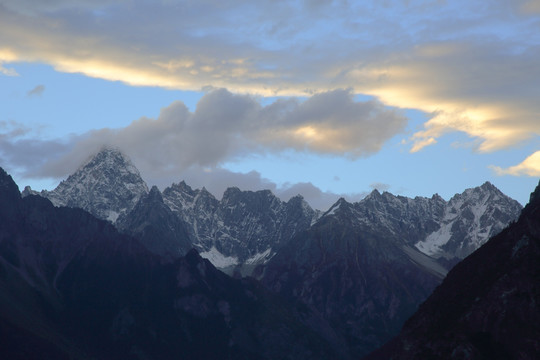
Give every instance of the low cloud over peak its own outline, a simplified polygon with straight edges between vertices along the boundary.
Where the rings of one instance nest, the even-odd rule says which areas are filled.
[[[232,93],[225,89],[215,89],[202,97],[193,113],[179,100],[164,108],[156,119],[143,117],[122,128],[93,130],[81,135],[73,136],[64,141],[29,139],[27,131],[24,139],[11,136],[0,137],[0,150],[5,158],[27,178],[62,178],[70,173],[91,154],[108,145],[118,147],[133,159],[143,175],[153,183],[164,186],[181,178],[189,178],[189,173],[202,184],[203,175],[215,184],[205,184],[209,188],[218,188],[217,183],[234,185],[224,179],[234,174],[220,168],[221,164],[251,154],[278,154],[285,151],[296,151],[333,156],[356,158],[376,153],[386,141],[404,130],[408,120],[401,112],[384,106],[376,101],[355,101],[350,91],[341,89],[317,94],[303,101],[296,99],[280,99],[264,107],[254,97]],[[277,189],[273,184],[273,189],[288,195],[296,188],[308,191],[319,205],[327,203],[334,197],[306,184]],[[24,148],[30,141],[33,151],[27,152]],[[244,181],[250,178],[249,174],[236,179]],[[247,182],[260,185],[265,181],[260,180]],[[261,176],[251,176],[252,180]]]
[[[173,172],[180,173],[191,166],[213,166],[254,153],[278,153],[288,150],[293,150],[328,155],[356,158],[377,152],[385,141],[403,131],[408,119],[398,111],[387,108],[375,101],[356,102],[349,91],[339,90],[318,94],[302,102],[292,99],[279,100],[269,105],[263,106],[252,96],[235,94],[223,89],[218,89],[208,93],[201,98],[194,112],[190,112],[182,102],[177,101],[162,110],[157,119],[141,118],[124,128],[95,130],[78,137],[73,145],[73,150],[60,158],[59,163],[71,163],[68,158],[81,158],[105,145],[115,145],[138,160],[142,171],[150,173]],[[41,176],[65,176],[53,163],[45,162],[39,170],[27,170]]]

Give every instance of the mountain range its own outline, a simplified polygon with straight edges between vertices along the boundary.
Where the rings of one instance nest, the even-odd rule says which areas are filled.
[[[275,255],[279,248],[287,243],[297,234],[310,228],[322,215],[321,211],[312,209],[299,194],[285,203],[268,190],[256,191],[242,191],[237,188],[228,188],[220,200],[203,188],[195,190],[182,181],[163,190],[161,196],[165,205],[178,220],[179,225],[160,229],[162,235],[171,227],[173,234],[166,235],[170,238],[178,238],[177,257],[185,254],[189,247],[178,233],[178,227],[183,223],[181,233],[187,232],[190,244],[219,268],[252,266],[265,263]],[[394,234],[398,234],[407,245],[431,257],[444,259],[443,263],[454,263],[465,257],[519,216],[522,207],[518,202],[505,195],[491,183],[487,182],[481,186],[466,190],[446,201],[436,194],[430,198],[417,197],[413,199],[375,190],[364,199],[354,204],[354,218],[373,228],[383,228]],[[43,191],[39,194],[49,199],[57,206],[79,207],[88,211],[97,217],[109,221],[122,229],[129,229],[132,235],[137,235],[132,223],[125,219],[141,216],[133,213],[138,202],[152,201],[147,195],[148,187],[129,158],[116,149],[106,148],[91,158],[52,191]],[[155,246],[150,250],[163,254],[172,252],[171,245],[161,250]],[[326,213],[331,213],[344,199],[340,199]],[[36,192],[27,187],[23,192],[23,196]],[[139,211],[149,205],[138,204]],[[163,207],[161,212],[169,212]]]
[[[519,216],[521,205],[487,182],[478,187],[466,190],[447,201],[439,196],[409,198],[375,190],[361,201],[352,204],[341,198],[325,212],[312,209],[300,195],[283,202],[269,191],[242,191],[237,188],[228,188],[219,200],[205,189],[193,189],[184,182],[173,184],[162,192],[156,187],[148,188],[135,167],[125,155],[115,149],[104,149],[85,163],[54,190],[38,193],[26,187],[22,194],[24,198],[37,194],[48,199],[58,206],[79,207],[114,226],[128,238],[134,239],[164,264],[175,264],[195,249],[215,266],[235,276],[252,275],[270,292],[286,304],[302,304],[309,315],[309,327],[320,336],[334,353],[340,352],[340,358],[360,358],[382,345],[398,333],[404,323],[441,282],[451,267],[481,246]]]

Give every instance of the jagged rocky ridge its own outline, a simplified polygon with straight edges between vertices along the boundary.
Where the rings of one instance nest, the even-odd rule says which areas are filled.
[[[406,323],[398,336],[379,350],[370,355],[367,359],[496,359],[540,359],[540,243],[540,183],[517,221],[509,226],[452,269],[443,282]]]
[[[84,210],[53,206],[50,201],[38,196],[21,197],[18,188],[10,177],[0,168],[0,306],[0,357],[12,359],[223,359],[312,359],[347,358],[347,347],[323,318],[304,305],[292,303],[271,294],[252,279],[232,279],[216,269],[193,250],[184,257],[164,263],[162,258],[151,253],[134,238],[119,233],[110,223],[96,218]]]
[[[150,248],[154,252],[171,255],[171,251],[175,248],[171,241],[175,238],[182,242],[177,246],[179,256],[186,253],[185,236],[174,233],[176,228],[185,228],[193,246],[218,267],[223,268],[241,265],[252,267],[268,261],[280,247],[286,244],[296,235],[306,230],[320,217],[320,213],[313,210],[299,195],[284,203],[269,191],[241,191],[236,188],[227,189],[220,201],[205,189],[193,189],[182,181],[165,189],[162,194],[163,202],[180,221],[173,226],[160,226],[158,217],[154,217],[152,227],[169,240],[162,248],[154,242]],[[373,229],[386,228],[390,234],[399,235],[404,243],[434,257],[445,258],[447,263],[452,264],[465,257],[518,216],[521,206],[515,201],[504,195],[490,183],[456,194],[449,202],[436,195],[431,198],[395,196],[387,192],[381,194],[376,190],[360,202],[354,204],[353,215]],[[117,150],[105,149],[88,162],[51,192],[43,191],[41,195],[49,198],[54,204],[80,207],[89,211],[100,218],[110,220],[126,232],[128,228],[131,235],[150,238],[149,227],[136,224],[129,217],[143,219],[143,215],[134,211],[138,201],[146,202],[147,187],[136,169],[127,158]],[[172,217],[162,205],[160,211],[166,219],[166,223],[171,224]],[[151,205],[142,204],[137,208],[144,209]],[[29,189],[25,189],[23,195],[33,192]]]
[[[462,193],[454,196],[446,203],[442,215],[438,218],[439,228],[425,237],[423,241],[418,242],[414,245],[421,251],[433,257],[457,258],[463,259],[482,245],[490,238],[498,233],[519,216],[522,208],[518,202],[505,195],[491,183],[485,182],[482,186],[466,190]]]
[[[437,258],[442,257],[450,259],[455,258],[462,259],[479,247],[492,236],[498,233],[509,223],[518,217],[522,207],[518,202],[505,195],[490,183],[486,182],[481,186],[466,190],[462,193],[454,196],[447,202],[435,193],[431,198],[417,197],[413,199],[401,196],[396,196],[384,191],[382,195],[376,190],[362,200],[354,204],[352,208],[355,217],[367,227],[374,230],[381,228],[387,229],[389,236],[398,237],[409,246],[413,246],[427,255]],[[330,208],[329,213],[336,207],[339,203]]]
[[[193,240],[193,245],[206,257],[220,267],[233,266],[239,264],[253,265],[264,262],[273,256],[276,250],[286,243],[296,234],[308,228],[317,217],[318,213],[310,208],[301,196],[292,197],[288,202],[283,202],[268,190],[256,191],[242,191],[237,188],[230,188],[226,190],[221,200],[217,199],[205,189],[199,190],[194,190],[182,181],[165,189],[163,193],[164,202],[187,224],[191,224],[189,230]]]

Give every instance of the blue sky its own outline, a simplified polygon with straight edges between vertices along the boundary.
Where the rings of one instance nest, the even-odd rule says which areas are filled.
[[[162,188],[184,179],[194,188],[205,186],[219,198],[226,187],[235,185],[247,190],[269,188],[285,200],[299,192],[315,207],[325,209],[341,195],[354,202],[375,188],[411,197],[438,194],[446,198],[489,180],[507,194],[525,204],[540,175],[540,1],[257,1],[167,1],[0,0],[0,165],[12,174],[20,186],[31,185],[33,189],[53,188],[91,154],[104,145],[117,146],[131,158],[147,182]]]

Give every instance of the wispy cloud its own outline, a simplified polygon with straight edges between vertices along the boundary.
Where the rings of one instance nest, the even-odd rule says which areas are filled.
[[[29,97],[33,96],[40,96],[44,93],[45,89],[45,86],[43,85],[38,85],[26,93]]]
[[[389,190],[390,186],[389,184],[381,183],[380,182],[376,182],[371,184],[370,183],[370,188],[374,190],[382,191],[386,191]]]
[[[540,55],[540,49],[534,49],[518,54],[509,54],[501,45],[491,44],[447,44],[443,45],[427,45],[399,55],[381,67],[375,66],[369,69],[353,71],[354,76],[360,81],[367,79],[372,88],[365,91],[377,96],[385,103],[401,107],[410,107],[422,110],[433,115],[424,125],[424,129],[414,134],[412,151],[418,151],[427,146],[435,143],[436,139],[452,131],[460,131],[480,140],[478,150],[484,152],[500,150],[540,135],[540,122],[538,121],[540,89],[535,85],[540,77],[540,63],[536,60]],[[380,80],[369,82],[374,75]]]
[[[4,75],[5,76],[19,76],[19,75],[15,69],[11,68],[7,68],[3,66],[1,61],[0,62],[0,74]],[[0,59],[1,60],[1,57]]]
[[[524,175],[534,177],[540,177],[540,151],[536,151],[525,159],[520,164],[506,168],[502,168],[497,166],[490,166],[498,175],[507,175],[520,176]]]

